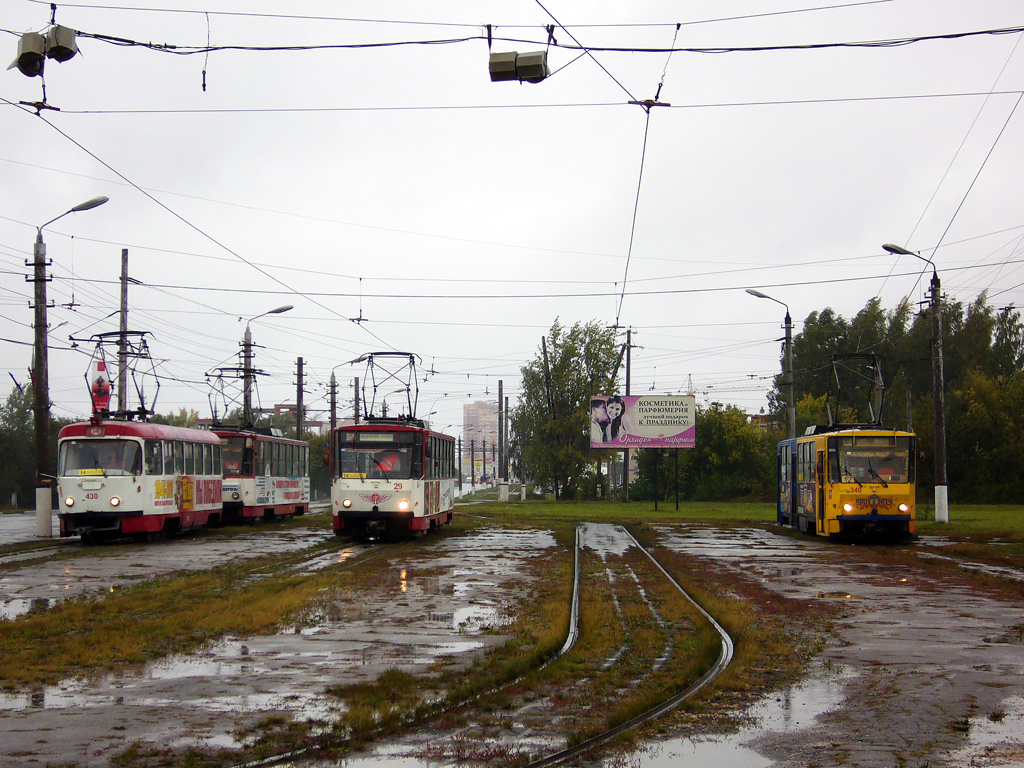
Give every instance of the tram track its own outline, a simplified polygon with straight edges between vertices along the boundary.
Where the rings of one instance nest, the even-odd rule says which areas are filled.
[[[641,544],[628,530],[620,527],[633,544],[657,569],[668,581],[713,627],[720,639],[720,651],[713,665],[693,683],[683,690],[670,696],[631,719],[593,735],[577,744],[528,763],[526,768],[543,768],[561,764],[575,758],[585,755],[617,738],[625,733],[655,720],[683,703],[711,683],[725,671],[732,659],[734,651],[733,641],[725,629],[702,607],[694,599],[662,565],[648,549]],[[660,621],[654,606],[644,598],[653,614]],[[662,663],[669,652],[667,648],[658,662]]]
[[[732,659],[734,649],[732,639],[726,631],[679,583],[661,564],[654,555],[624,528],[615,526],[656,570],[713,628],[719,639],[720,648],[715,662],[683,690],[673,693],[634,717],[592,735],[571,746],[551,752],[526,764],[524,768],[542,768],[559,765],[592,752],[628,732],[653,721],[679,706],[710,684],[727,668]],[[572,589],[570,614],[565,641],[560,649],[537,667],[536,672],[541,672],[571,652],[581,638],[580,605],[586,598],[581,580],[582,527],[577,527],[574,539]],[[629,599],[630,595],[639,595],[638,600],[650,613],[655,624],[667,629],[667,623],[647,594],[640,578],[633,567],[627,564],[622,570],[623,578],[617,578],[610,567],[604,570],[608,585],[614,590],[617,585],[623,587],[621,600]],[[431,709],[429,715],[412,718],[405,726],[414,730],[437,718],[472,709],[488,696],[519,687],[530,673],[525,673],[494,690],[483,691],[472,697]],[[314,753],[310,748],[300,748],[245,764],[242,768],[256,768],[284,764],[299,765]],[[629,623],[622,609],[616,611],[617,630],[625,640],[616,650],[615,657],[602,665],[606,671],[631,653]],[[650,668],[641,678],[652,675],[670,661],[675,646],[667,631],[659,655],[651,660]]]
[[[727,667],[732,655],[732,642],[721,626],[694,601],[648,549],[626,530],[615,525],[615,533],[639,554],[597,565],[593,551],[588,551],[579,526],[574,531],[570,618],[562,646],[544,661],[497,686],[440,706],[421,708],[400,730],[413,733],[435,719],[445,720],[456,711],[471,721],[487,722],[493,706],[491,697],[512,699],[520,694],[524,678],[531,678],[528,688],[540,682],[542,700],[546,685],[550,701],[528,701],[526,709],[548,707],[548,723],[530,753],[545,755],[528,764],[530,768],[561,764],[610,742],[626,732],[662,716],[708,685]],[[577,679],[566,679],[566,669],[587,669],[598,678],[591,701],[595,711],[584,717],[582,728],[591,732],[604,711],[616,710],[617,699],[631,689],[652,689],[664,683],[666,667],[677,667],[695,658],[678,655],[686,652],[673,640],[669,617],[663,616],[666,590],[675,590],[707,620],[721,638],[717,661],[684,690],[665,696],[660,702],[615,727],[605,728],[567,749],[555,749],[576,727],[562,725],[550,714],[560,706],[558,702],[577,688]],[[289,553],[281,552],[250,563],[232,563],[232,581],[258,580],[295,571],[316,571],[327,565],[344,570],[383,558],[387,561],[412,555],[403,553],[414,544],[408,542],[366,547],[338,542],[331,536],[326,542]],[[615,624],[614,633],[620,644],[614,663],[602,672],[599,659],[591,663],[581,618],[585,606],[595,600],[592,590],[597,576],[608,601],[614,595],[623,604],[620,611],[607,610],[602,618]],[[315,748],[286,751],[248,765],[303,764],[316,754]],[[633,633],[637,614],[646,612],[654,641]],[[337,730],[320,746],[330,750],[347,749],[348,740]],[[676,631],[696,632],[679,628],[679,609],[675,609]],[[551,668],[563,658],[568,667]],[[353,550],[347,557],[338,558],[345,549]],[[512,748],[518,750],[512,734]],[[382,734],[369,739],[387,738]]]

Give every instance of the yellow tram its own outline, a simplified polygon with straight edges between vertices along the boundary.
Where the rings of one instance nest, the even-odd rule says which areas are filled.
[[[777,519],[779,524],[826,537],[863,536],[908,537],[914,533],[915,507],[915,449],[916,437],[913,433],[875,427],[819,427],[811,427],[804,436],[780,441],[777,451],[777,472],[778,488]]]

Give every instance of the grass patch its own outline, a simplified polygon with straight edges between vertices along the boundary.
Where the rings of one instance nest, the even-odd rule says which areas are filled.
[[[160,578],[95,596],[63,602],[46,611],[28,614],[5,625],[0,637],[0,687],[11,689],[52,684],[68,677],[86,677],[137,666],[169,654],[194,650],[207,642],[228,635],[244,636],[272,631],[297,614],[332,578],[324,573],[309,575],[276,575],[272,578],[253,579],[254,572],[272,572],[295,561],[295,553],[220,566],[206,571]],[[300,554],[305,558],[316,552],[315,548]],[[332,541],[324,551],[338,548]]]

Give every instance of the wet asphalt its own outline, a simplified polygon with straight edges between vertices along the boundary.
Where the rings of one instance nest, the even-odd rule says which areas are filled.
[[[791,768],[810,765],[967,767],[988,765],[1024,766],[1024,606],[950,573],[874,564],[860,557],[857,548],[752,529],[719,529],[703,526],[662,526],[660,544],[720,568],[735,569],[781,595],[840,606],[832,638],[800,683],[776,692],[751,708],[745,726],[729,734],[707,734],[698,739],[663,736],[646,741],[633,753],[593,764],[662,768],[683,764]],[[0,694],[0,766],[32,766],[72,762],[80,766],[106,766],[112,755],[136,740],[168,746],[233,746],[235,730],[271,713],[314,719],[330,717],[334,704],[322,693],[327,685],[371,679],[390,666],[421,672],[442,657],[461,664],[505,639],[499,631],[529,580],[531,558],[556,545],[546,531],[495,531],[433,541],[425,561],[394,561],[391,575],[370,594],[342,597],[325,614],[269,637],[227,638],[197,654],[166,659],[137,673],[64,683],[34,691]],[[270,527],[221,542],[202,535],[98,556],[83,554],[62,565],[11,566],[0,574],[0,601],[11,619],[36,602],[113,588],[184,567],[206,568],[226,558],[304,549],[331,534],[307,530],[275,531]],[[342,766],[428,765],[411,755],[415,739],[349,758]],[[588,526],[588,545],[613,552],[623,544],[603,526]],[[309,569],[332,568],[358,552],[356,546],[308,561]],[[34,516],[12,522],[0,515],[0,544],[18,522],[34,540]]]

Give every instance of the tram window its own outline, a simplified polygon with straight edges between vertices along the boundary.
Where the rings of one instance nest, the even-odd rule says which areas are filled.
[[[287,447],[288,461],[287,463],[288,467],[287,475],[290,477],[297,476],[298,473],[296,465],[296,452],[297,446],[289,444]]]
[[[180,474],[184,472],[184,448],[183,443],[179,441],[175,441],[173,445],[174,465],[173,474]]]
[[[147,440],[145,443],[145,470],[147,475],[157,475],[162,474],[163,469],[162,442],[155,440]]]
[[[123,470],[127,473],[133,475],[138,475],[142,474],[142,455],[141,446],[135,441],[125,442],[123,464]]]
[[[163,465],[163,469],[162,474],[167,475],[174,475],[173,442],[164,440],[166,441],[162,441]]]
[[[191,442],[186,442],[184,445],[184,473],[187,475],[191,475],[195,474],[195,447]]]
[[[222,449],[220,445],[215,445],[212,447],[213,461],[213,474],[219,477],[222,473]]]
[[[260,476],[264,474],[264,452],[267,445],[261,441],[258,441],[255,446],[255,475]]]

